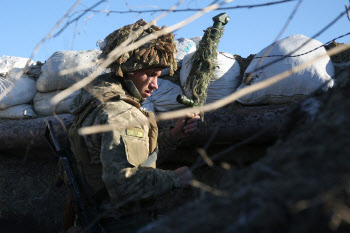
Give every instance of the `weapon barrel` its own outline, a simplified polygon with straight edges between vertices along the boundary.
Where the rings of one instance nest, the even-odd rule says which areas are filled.
[[[178,95],[176,99],[178,103],[183,104],[189,107],[193,107],[194,106],[194,102],[193,100],[188,98],[184,95],[180,95],[182,94]]]

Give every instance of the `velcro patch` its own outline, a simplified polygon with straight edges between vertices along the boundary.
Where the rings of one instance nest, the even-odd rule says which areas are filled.
[[[132,128],[127,128],[126,133],[126,135],[137,137],[143,138],[144,137],[144,133],[143,129],[135,127],[130,127]]]

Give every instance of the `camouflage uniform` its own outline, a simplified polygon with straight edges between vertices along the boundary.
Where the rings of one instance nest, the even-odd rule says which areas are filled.
[[[160,150],[176,148],[176,142],[171,138],[170,130],[161,133],[157,144],[158,130],[153,113],[140,110],[140,105],[143,100],[141,94],[130,79],[125,74],[148,68],[170,68],[171,75],[178,68],[175,57],[176,47],[173,34],[170,33],[151,40],[137,49],[127,52],[114,61],[109,67],[116,72],[99,76],[95,81],[83,89],[81,94],[74,99],[71,108],[71,113],[76,116],[70,130],[70,141],[79,172],[82,177],[81,181],[84,191],[92,201],[96,201],[102,211],[112,211],[113,215],[118,214],[125,215],[129,210],[125,212],[119,208],[115,211],[114,205],[126,201],[130,203],[129,207],[134,204],[144,203],[146,199],[154,198],[165,192],[169,191],[175,187],[180,187],[179,177],[172,171],[155,169],[156,152],[158,143]],[[114,48],[131,38],[130,43],[145,37],[149,34],[163,29],[153,25],[148,25],[144,20],[140,20],[134,24],[128,25],[115,31],[105,38],[106,45],[103,51],[101,58],[109,55]],[[133,232],[132,228],[138,227],[145,223],[145,218],[139,214],[137,218],[134,214],[131,219],[138,222],[130,222],[130,218],[124,219],[120,216],[103,219],[102,225],[107,232]],[[111,125],[112,131],[82,136],[78,133],[79,128],[100,125]],[[111,201],[107,201],[99,195],[103,190],[107,190]],[[135,210],[143,215],[145,211]]]
[[[81,92],[80,96],[74,99],[71,109],[71,113],[76,116],[75,120],[70,131],[70,139],[79,170],[85,179],[90,189],[94,194],[105,186],[112,200],[118,201],[126,199],[132,201],[151,197],[155,197],[160,194],[180,186],[178,178],[173,171],[169,171],[142,166],[150,153],[154,151],[158,132],[153,113],[140,110],[139,106],[140,100],[130,93],[138,90],[129,91],[118,82],[116,74],[107,74],[101,76],[90,86]],[[82,136],[78,134],[79,127],[95,126],[97,125],[111,125],[114,131]],[[171,139],[170,131],[166,131],[160,134],[159,147],[164,148],[175,147],[175,142]],[[102,104],[98,97],[105,96],[112,93],[115,97]],[[128,96],[122,100],[117,96]]]

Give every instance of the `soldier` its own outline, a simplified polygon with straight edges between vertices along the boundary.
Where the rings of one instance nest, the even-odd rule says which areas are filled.
[[[70,131],[70,142],[79,171],[83,178],[89,196],[97,202],[102,209],[114,209],[108,207],[124,202],[128,202],[128,210],[147,201],[175,188],[187,186],[193,175],[188,167],[181,167],[173,171],[155,168],[158,149],[174,149],[179,141],[188,137],[197,130],[198,115],[179,119],[173,129],[158,134],[158,129],[152,112],[142,111],[139,105],[157,89],[157,79],[163,68],[170,68],[171,75],[177,67],[175,56],[176,48],[174,34],[170,33],[152,40],[138,48],[123,55],[110,66],[114,72],[99,76],[92,84],[88,85],[74,101],[71,107],[71,113],[76,116]],[[132,32],[139,31],[135,41],[161,28],[153,26],[146,29],[143,27],[147,24],[144,20],[140,20],[134,24],[126,26],[112,33],[105,39],[106,45],[102,52],[105,56],[129,37]],[[111,125],[112,131],[108,132],[82,136],[78,134],[78,128],[97,125]],[[118,215],[118,220],[107,218],[103,224],[109,233],[117,230],[113,226],[125,223],[119,215],[124,212],[119,207],[118,212],[112,213]],[[102,191],[107,190],[109,195],[101,195]],[[140,220],[138,227],[144,222]]]

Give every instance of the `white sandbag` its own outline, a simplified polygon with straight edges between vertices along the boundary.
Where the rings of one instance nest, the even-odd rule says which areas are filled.
[[[7,76],[0,79],[0,95],[4,91],[14,83],[15,84],[11,91],[4,96],[0,101],[0,109],[5,109],[17,105],[31,103],[37,91],[35,87],[36,85],[36,80],[28,75],[22,74],[16,81],[16,77],[21,70],[21,68],[12,68],[9,72]]]
[[[189,39],[192,40],[196,45],[196,49],[198,49],[199,45],[200,40],[201,42],[202,36],[196,36],[198,37],[193,37]]]
[[[176,46],[177,52],[176,57],[177,61],[183,60],[183,59],[185,56],[186,55],[195,51],[196,51],[196,45],[192,40],[184,38],[178,38],[180,39],[175,39]]]
[[[283,80],[269,87],[249,94],[240,98],[238,102],[248,105],[265,104],[278,104],[295,102],[301,100],[324,84],[325,90],[333,85],[334,68],[329,56],[326,56],[321,59]],[[278,74],[298,66],[303,63],[308,61],[321,55],[326,55],[326,50],[322,47],[312,52],[301,56],[293,57],[289,57],[265,68],[259,71],[255,72],[251,81],[246,80],[250,73],[254,71],[258,66],[260,59],[253,59],[245,72],[243,82],[237,90],[245,87],[249,85],[263,81]],[[303,35],[293,35],[277,42],[276,44],[269,54],[270,55],[286,55],[293,51],[310,39]],[[322,43],[316,40],[312,39],[309,43],[300,49],[293,53],[293,55],[302,54],[312,50],[322,45]],[[266,57],[260,65],[263,66],[280,58],[281,57]],[[269,45],[256,55],[257,58],[263,56],[269,47]]]
[[[56,105],[55,106],[51,104],[51,100],[55,95],[59,93],[59,91],[48,92],[46,93],[37,92],[33,100],[33,107],[37,114],[41,116],[46,116],[53,115],[53,113],[58,114],[62,114],[69,113],[69,106],[71,103],[74,97],[78,95],[80,92],[80,90],[75,92],[66,98],[62,100]]]
[[[35,63],[32,59],[19,57],[9,56],[3,55],[0,59],[0,75],[2,76],[6,76],[9,72],[10,70],[14,68],[18,68],[22,69],[25,68],[27,62],[29,62],[28,65],[29,66]]]
[[[94,49],[95,50],[83,51],[59,51],[54,53],[45,63],[41,68],[42,72],[37,82],[37,86],[36,87],[39,92],[48,92],[58,90],[65,89],[72,85],[76,82],[88,76],[97,69],[97,65],[87,68],[83,68],[78,70],[71,73],[65,74],[59,73],[62,71],[73,68],[77,68],[88,64],[93,63],[97,64],[98,60],[98,56],[102,53],[100,50]],[[107,69],[102,72],[103,74],[109,70]]]
[[[22,104],[24,105],[18,105],[4,109],[0,110],[0,119],[24,119],[33,118],[37,117],[37,115],[33,109],[31,105],[27,104]]]
[[[216,68],[215,73],[216,80],[212,80],[208,88],[207,97],[206,103],[211,103],[223,98],[233,93],[237,87],[240,83],[240,67],[238,63],[232,55],[228,53],[220,52],[217,57],[217,63],[218,67]],[[194,53],[186,55],[183,61],[182,68],[180,72],[180,76],[181,86],[185,87],[186,81],[192,66],[192,65],[188,63],[190,59]],[[185,95],[190,98],[192,97],[192,92],[187,88],[184,87]]]
[[[163,112],[170,111],[186,107],[184,105],[180,104],[176,101],[176,97],[180,94],[183,94],[181,87],[175,84],[170,81],[162,79],[158,79],[158,90],[154,90],[150,97],[147,98],[145,102],[142,106],[145,109],[149,111],[158,112]]]

